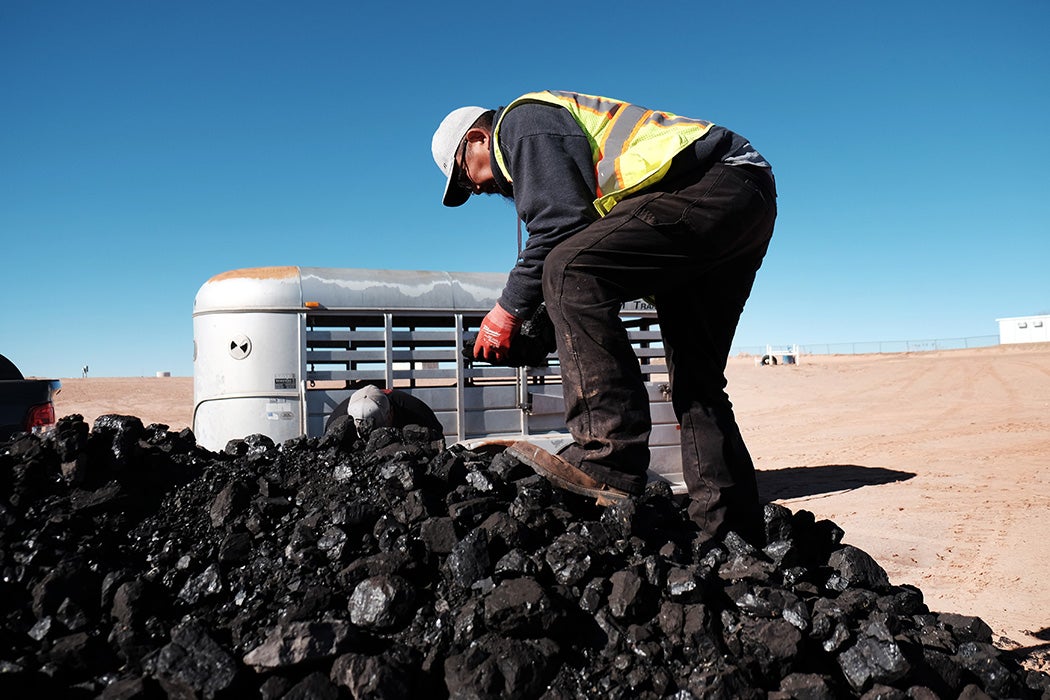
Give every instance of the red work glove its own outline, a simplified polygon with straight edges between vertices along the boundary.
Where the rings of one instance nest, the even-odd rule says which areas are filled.
[[[492,362],[501,360],[508,355],[511,342],[524,320],[509,313],[497,303],[482,322],[474,346],[474,357]]]

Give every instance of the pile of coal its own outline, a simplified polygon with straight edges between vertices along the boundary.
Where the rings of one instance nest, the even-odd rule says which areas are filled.
[[[262,435],[232,442],[222,454],[200,449],[188,429],[178,433],[125,416],[102,416],[90,431],[80,416],[68,416],[46,437],[23,435],[0,447],[0,694],[4,697],[143,698],[678,698],[1050,698],[1050,675],[1025,670],[992,643],[992,631],[979,618],[929,611],[918,588],[893,584],[869,554],[842,543],[843,531],[832,522],[774,505],[765,507],[765,541],[759,549],[732,534],[720,543],[703,540],[665,484],[651,483],[643,496],[608,510],[557,490],[505,453],[478,453],[434,442],[422,428],[381,429],[359,436],[348,419],[337,420],[325,438],[295,439],[278,446]]]

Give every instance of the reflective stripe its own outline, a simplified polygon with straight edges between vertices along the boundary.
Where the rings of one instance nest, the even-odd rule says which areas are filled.
[[[588,109],[597,114],[603,115],[611,109],[614,113],[621,103],[614,101],[607,100],[601,97],[564,91],[548,91],[550,95],[574,102],[580,106]],[[537,96],[542,95],[542,93],[532,93],[533,96]]]
[[[708,129],[712,124],[704,120],[693,119],[676,115],[659,112],[653,112],[652,120],[655,124],[668,127],[683,124],[700,125]]]
[[[651,112],[641,107],[628,104],[622,109],[612,111],[612,126],[607,131],[604,141],[599,148],[600,156],[596,164],[597,174],[597,194],[599,198],[603,196],[603,192],[611,192],[623,187],[623,179],[617,167],[619,157],[626,149],[632,138],[647,117]]]

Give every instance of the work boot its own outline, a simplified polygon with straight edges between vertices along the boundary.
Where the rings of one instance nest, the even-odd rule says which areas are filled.
[[[544,477],[555,487],[582,495],[595,498],[597,505],[608,506],[623,502],[630,497],[628,493],[598,481],[559,456],[550,453],[527,441],[518,441],[506,448],[506,453],[532,468],[536,473]]]

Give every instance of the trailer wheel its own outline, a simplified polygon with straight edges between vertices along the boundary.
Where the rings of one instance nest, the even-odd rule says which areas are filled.
[[[769,365],[777,365],[777,360],[775,356],[771,355],[764,355],[761,362],[762,366]]]

